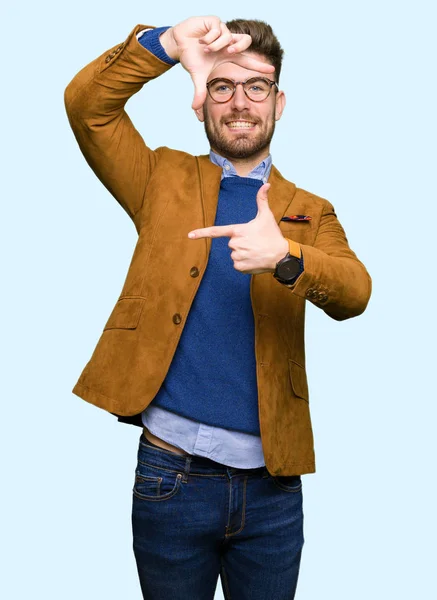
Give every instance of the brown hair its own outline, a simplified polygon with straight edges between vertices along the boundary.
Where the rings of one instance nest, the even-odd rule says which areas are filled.
[[[249,34],[252,38],[252,43],[247,50],[258,53],[266,58],[268,62],[275,67],[274,77],[278,84],[284,52],[270,25],[263,21],[258,20],[235,19],[226,22],[228,29],[233,33],[238,33]]]

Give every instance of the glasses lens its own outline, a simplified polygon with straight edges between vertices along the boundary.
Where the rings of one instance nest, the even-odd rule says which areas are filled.
[[[244,84],[244,88],[247,95],[251,100],[256,101],[261,101],[265,99],[269,95],[270,91],[270,86],[268,81],[264,79],[260,78],[254,78],[249,80]]]
[[[225,102],[230,99],[233,93],[234,87],[233,82],[225,79],[218,79],[212,81],[209,85],[209,91],[212,98],[217,102]]]

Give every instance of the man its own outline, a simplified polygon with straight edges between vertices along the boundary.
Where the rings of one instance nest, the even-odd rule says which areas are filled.
[[[278,88],[283,50],[269,26],[263,22],[238,20],[224,23],[217,17],[195,17],[170,28],[135,27],[125,42],[116,46],[79,71],[64,93],[68,116],[79,146],[92,169],[133,220],[139,237],[123,288],[95,349],[72,392],[117,416],[118,420],[142,425],[134,484],[132,517],[135,555],[144,598],[212,599],[220,575],[225,598],[286,600],[295,596],[303,542],[302,474],[316,472],[305,367],[304,328],[305,302],[310,301],[335,320],[349,319],[364,312],[371,293],[371,278],[350,247],[331,203],[288,182],[271,163],[270,141],[285,106],[285,93]],[[196,89],[192,106],[203,125],[210,144],[210,154],[197,157],[167,148],[149,149],[123,109],[128,99],[150,81],[179,62],[190,73]],[[165,126],[168,115],[155,115]]]

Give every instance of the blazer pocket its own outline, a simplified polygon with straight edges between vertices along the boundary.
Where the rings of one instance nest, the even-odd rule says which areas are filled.
[[[110,329],[134,329],[137,327],[145,302],[145,298],[131,297],[125,297],[118,300],[104,328],[104,331]]]
[[[295,395],[309,402],[309,393],[306,372],[305,368],[298,363],[291,359],[288,359],[289,367],[289,374],[292,388]]]
[[[313,221],[279,221],[280,230],[283,236],[291,239],[299,243],[313,245],[313,241],[315,237]]]

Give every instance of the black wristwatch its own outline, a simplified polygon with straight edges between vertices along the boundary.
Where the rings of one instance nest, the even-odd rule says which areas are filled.
[[[291,285],[294,281],[296,277],[300,272],[301,268],[301,261],[298,257],[294,256],[287,252],[286,256],[279,261],[276,266],[273,276],[276,279],[281,283],[287,285]]]

